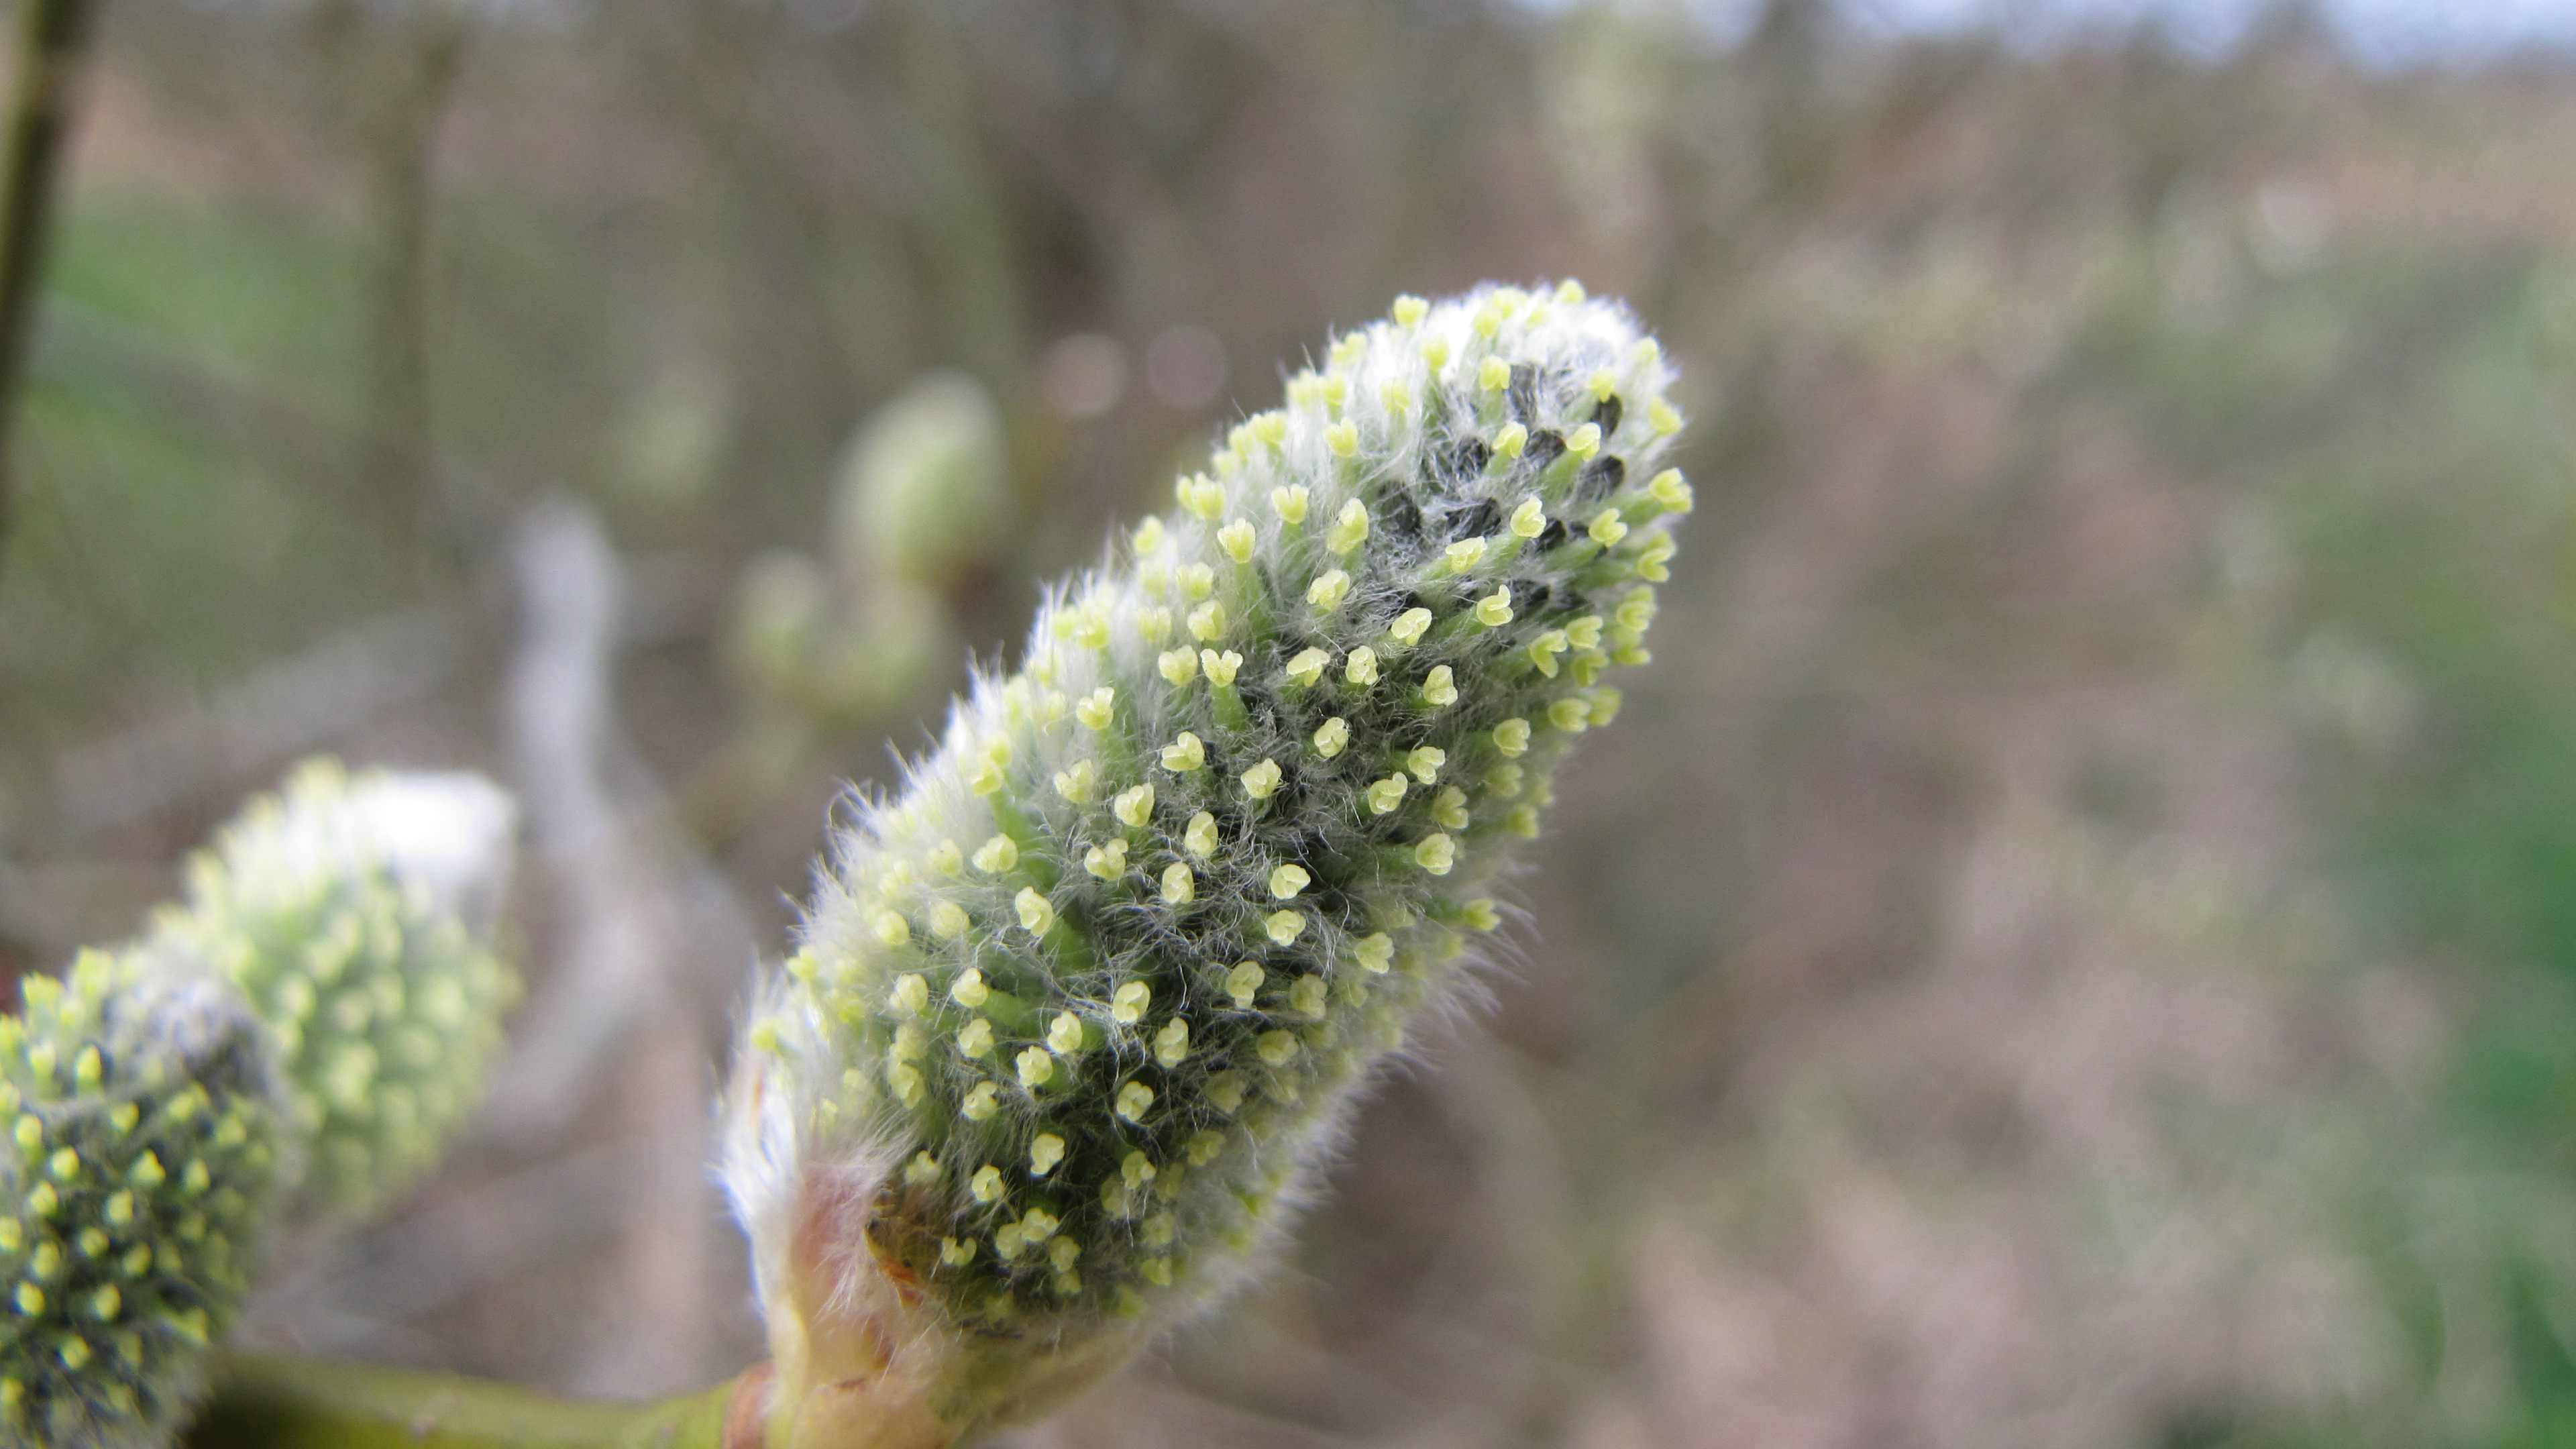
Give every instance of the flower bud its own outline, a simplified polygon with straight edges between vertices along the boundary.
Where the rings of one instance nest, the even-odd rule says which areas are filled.
[[[920,378],[880,408],[855,435],[841,465],[834,533],[844,566],[927,588],[938,588],[986,556],[1014,523],[1016,511],[1001,416],[981,383],[961,372],[936,372]]]

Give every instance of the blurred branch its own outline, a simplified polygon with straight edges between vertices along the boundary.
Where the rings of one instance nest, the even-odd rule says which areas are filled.
[[[713,869],[678,843],[667,797],[616,723],[613,670],[620,594],[620,563],[595,518],[577,502],[542,505],[519,529],[515,547],[525,643],[511,675],[511,719],[522,789],[543,857],[558,882],[571,930],[562,968],[526,1014],[520,1050],[494,1095],[505,1131],[525,1136],[561,1127],[606,1066],[619,1068],[621,1111],[663,1149],[637,1173],[623,1209],[632,1312],[666,1328],[660,1335],[614,1334],[603,1340],[613,1358],[593,1367],[600,1388],[653,1388],[694,1372],[704,1348],[705,1304],[714,1296],[705,1104],[711,1086],[702,1023],[717,1014],[691,987],[731,982],[756,953],[754,930]]]
[[[511,727],[521,781],[541,851],[561,876],[578,939],[564,973],[525,1015],[521,1061],[502,1097],[508,1109],[535,1119],[571,1111],[581,1084],[650,1005],[658,982],[675,974],[655,965],[693,938],[748,961],[758,933],[704,860],[670,859],[668,843],[640,849],[636,840],[669,836],[670,803],[614,720],[611,665],[618,645],[624,570],[592,515],[575,503],[544,504],[520,529],[516,547],[525,640],[511,678]]]
[[[5,179],[0,179],[0,542],[8,536],[16,475],[7,458],[8,425],[15,415],[50,233],[63,145],[70,129],[94,10],[88,0],[28,0],[22,14],[19,69],[6,144]]]

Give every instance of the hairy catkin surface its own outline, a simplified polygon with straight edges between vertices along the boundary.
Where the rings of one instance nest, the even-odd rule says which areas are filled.
[[[773,1298],[828,1197],[863,1203],[843,1266],[888,1275],[940,1322],[983,1339],[1062,1339],[1094,1321],[1158,1321],[1222,1288],[1277,1228],[1355,1081],[1402,1041],[1409,1016],[1453,980],[1471,937],[1498,924],[1491,883],[1516,843],[1537,833],[1554,766],[1577,737],[1610,721],[1620,698],[1599,680],[1612,665],[1637,663],[1688,485],[1656,466],[1681,422],[1665,397],[1670,369],[1627,312],[1570,284],[1546,292],[1494,287],[1432,305],[1410,297],[1289,381],[1286,406],[1236,426],[1206,471],[1179,479],[1175,511],[1143,521],[1104,567],[1059,589],[1041,610],[1017,675],[980,680],[898,797],[857,804],[837,833],[796,953],[756,1005],[736,1083],[727,1176]]]
[[[515,805],[497,787],[472,775],[347,770],[323,759],[300,766],[278,793],[254,799],[191,862],[186,900],[160,913],[149,947],[192,954],[243,993],[273,1043],[303,1168],[287,1206],[295,1219],[359,1220],[410,1187],[435,1159],[483,1093],[486,1076],[503,1043],[502,1018],[519,993],[517,976],[489,944],[514,858]]]
[[[13,1139],[0,1156],[0,1442],[50,1449],[145,1449],[162,1444],[200,1391],[208,1348],[231,1323],[249,1286],[280,1174],[280,1108],[260,1027],[237,997],[193,963],[161,953],[85,954],[63,980],[27,977],[23,1013],[0,1019],[0,1117]]]
[[[0,1022],[0,1241],[0,1443],[50,1449],[153,1449],[168,1442],[203,1384],[206,1354],[237,1313],[264,1241],[287,1219],[359,1215],[404,1188],[432,1158],[478,1094],[515,978],[487,948],[510,867],[514,809],[505,794],[475,776],[346,771],[318,761],[246,808],[193,863],[187,901],[164,909],[146,937],[112,952],[86,952],[62,978],[25,977],[23,1011]]]

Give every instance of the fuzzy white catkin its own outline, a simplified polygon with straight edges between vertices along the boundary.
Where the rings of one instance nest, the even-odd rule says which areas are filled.
[[[168,1443],[201,1390],[208,1353],[236,1316],[267,1238],[293,1217],[354,1217],[399,1192],[435,1153],[478,1091],[514,980],[488,949],[511,864],[514,808],[506,795],[473,775],[347,772],[321,761],[300,768],[280,793],[255,800],[192,862],[186,901],[164,909],[145,938],[113,951],[87,951],[62,978],[26,977],[22,1013],[0,1021],[0,1222],[0,1442],[50,1449],[154,1449]]]
[[[837,830],[794,956],[760,990],[732,1084],[726,1173],[783,1352],[833,1328],[794,1315],[873,1319],[877,1337],[933,1359],[936,1411],[953,1424],[1011,1418],[1238,1279],[1280,1231],[1360,1080],[1402,1041],[1409,1017],[1456,982],[1473,938],[1499,922],[1492,885],[1517,843],[1535,834],[1558,758],[1619,707],[1604,671],[1646,660],[1643,640],[1689,486],[1658,463],[1679,427],[1662,353],[1623,307],[1568,285],[1535,291],[1493,286],[1435,304],[1408,297],[1288,382],[1286,405],[1236,425],[1205,471],[1178,480],[1175,510],[1135,527],[1106,564],[1049,595],[1014,676],[980,678],[897,796],[858,803]]]
[[[275,1046],[303,1170],[290,1197],[294,1217],[350,1220],[364,1217],[412,1185],[477,1101],[502,1042],[501,1017],[518,993],[517,977],[490,947],[515,856],[515,804],[489,781],[464,773],[349,771],[326,759],[300,766],[277,794],[254,800],[190,862],[186,900],[157,917],[145,949],[194,954],[245,995]]]

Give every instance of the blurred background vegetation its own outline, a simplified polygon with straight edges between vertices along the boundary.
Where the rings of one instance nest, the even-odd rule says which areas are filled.
[[[491,769],[527,798],[533,846],[518,921],[534,989],[510,1074],[460,1159],[389,1224],[354,1242],[299,1244],[256,1315],[262,1340],[612,1393],[710,1383],[760,1352],[739,1249],[706,1177],[708,1102],[748,961],[782,941],[836,790],[888,782],[975,658],[1006,650],[1047,577],[1089,561],[1227,421],[1275,400],[1283,368],[1400,292],[1569,275],[1631,299],[1682,364],[1700,512],[1618,737],[1575,765],[1525,893],[1537,919],[1474,1019],[1439,1023],[1377,1101],[1283,1271],[1026,1445],[2464,1446],[2576,1444],[2576,205],[2572,61],[2538,49],[2392,58],[2308,7],[2267,9],[2216,41],[2160,25],[1904,28],[1886,6],[1470,3],[1466,0],[621,0],[616,4],[107,4],[12,454],[19,509],[0,551],[0,975],[130,932],[202,831],[301,752]],[[904,525],[907,486],[970,499],[936,568],[897,578],[870,541]]]

